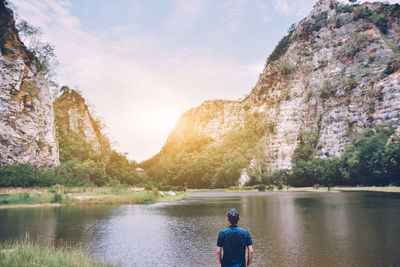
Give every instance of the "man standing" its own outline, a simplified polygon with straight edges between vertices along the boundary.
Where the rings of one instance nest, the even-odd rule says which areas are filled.
[[[236,209],[232,209],[227,212],[227,219],[231,225],[229,227],[221,231],[220,231],[217,242],[217,257],[221,267],[249,267],[252,261],[253,255],[252,240],[250,235],[248,231],[239,227],[237,223],[239,220],[239,213]],[[246,248],[248,248],[248,261],[246,266],[246,260],[245,256],[246,252]],[[221,248],[223,251],[223,256],[221,261]]]

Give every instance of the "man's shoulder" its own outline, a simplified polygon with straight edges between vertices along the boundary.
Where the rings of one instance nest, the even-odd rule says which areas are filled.
[[[245,229],[240,227],[237,227],[237,230],[242,232],[245,233],[249,233],[248,230]]]
[[[222,229],[220,232],[220,234],[223,234],[230,231],[230,230],[229,226],[228,228]]]
[[[236,227],[228,227],[220,231],[220,235],[221,234],[229,233],[233,231],[233,232],[237,232],[242,233],[249,234],[248,230],[245,229],[238,226],[234,226]]]

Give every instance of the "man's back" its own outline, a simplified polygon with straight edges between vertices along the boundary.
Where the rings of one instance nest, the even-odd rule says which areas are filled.
[[[236,225],[230,225],[229,227],[221,231],[220,231],[217,242],[217,247],[222,247],[223,251],[222,263],[221,267],[228,266],[246,266],[246,262],[245,258],[246,248],[252,245],[252,240],[248,231]]]

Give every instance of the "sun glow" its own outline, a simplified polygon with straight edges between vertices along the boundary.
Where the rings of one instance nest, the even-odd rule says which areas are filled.
[[[143,123],[147,125],[147,127],[153,130],[153,131],[165,133],[170,133],[173,129],[177,122],[179,118],[179,114],[178,112],[174,112],[170,110],[153,109],[149,112],[146,113],[148,114],[143,114]]]

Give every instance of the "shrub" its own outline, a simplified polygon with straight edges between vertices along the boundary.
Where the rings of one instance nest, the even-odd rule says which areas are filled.
[[[343,86],[347,89],[353,89],[357,86],[358,82],[354,75],[350,75],[349,77],[345,78],[343,82]]]
[[[400,56],[394,56],[389,62],[387,65],[386,69],[383,71],[381,75],[383,78],[388,76],[392,74],[398,70],[400,69]]]
[[[57,193],[55,193],[53,198],[52,203],[60,203],[62,202],[62,198],[61,194]]]
[[[279,59],[287,50],[290,44],[291,38],[293,34],[294,30],[294,29],[290,30],[289,29],[289,34],[282,38],[278,44],[270,55],[267,60],[267,64],[269,64]]]
[[[343,23],[340,17],[338,17],[335,21],[335,28],[339,28],[343,26]]]
[[[333,86],[329,80],[325,80],[322,85],[320,89],[320,96],[322,99],[326,99],[333,95],[334,93]]]
[[[26,92],[32,97],[37,97],[39,89],[35,81],[23,81],[20,88],[21,88],[22,91]]]
[[[301,131],[298,138],[299,142],[295,150],[292,158],[292,162],[295,163],[301,161],[308,161],[313,157],[315,152],[315,148],[318,142],[319,137],[318,134],[311,132]]]
[[[353,7],[349,5],[344,5],[343,7],[338,9],[339,12],[348,13],[352,13],[353,11]]]
[[[263,184],[261,184],[257,186],[257,190],[261,192],[264,192],[266,190],[266,186]]]
[[[306,21],[303,25],[303,35],[308,37],[313,33],[311,32],[317,32],[328,24],[328,19],[327,21],[328,16],[328,12],[326,11],[324,11],[315,16],[313,14],[312,19],[314,20],[310,21]]]
[[[367,7],[363,8],[358,9],[354,17],[356,19],[365,19],[374,24],[383,34],[387,34],[388,24],[387,14],[383,13],[384,12],[379,13],[376,11],[372,10]]]
[[[295,67],[291,65],[288,61],[283,61],[281,64],[281,74],[284,76],[288,76],[295,72]]]

